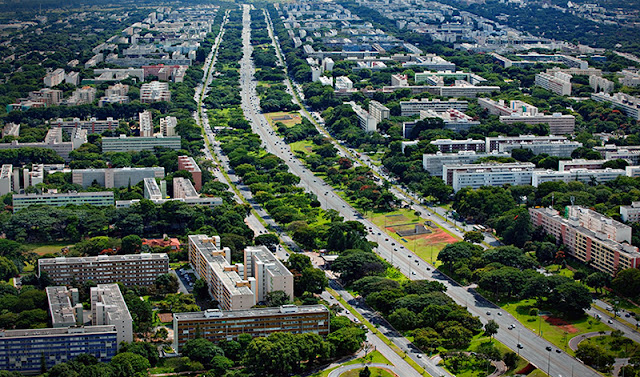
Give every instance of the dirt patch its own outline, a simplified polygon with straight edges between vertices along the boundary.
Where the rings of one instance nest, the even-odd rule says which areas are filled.
[[[172,313],[158,313],[157,315],[160,321],[161,322],[165,323],[169,323],[173,321]]]
[[[566,321],[560,318],[551,316],[542,316],[542,317],[546,322],[555,327],[557,327],[567,332],[568,333],[577,333],[579,330],[575,327]]]

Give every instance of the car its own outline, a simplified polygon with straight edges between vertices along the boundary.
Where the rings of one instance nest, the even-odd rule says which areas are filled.
[[[416,357],[421,358],[422,358],[422,354],[417,354]]]
[[[551,350],[552,352],[552,347],[550,346],[546,346],[545,349],[550,352]]]
[[[517,346],[518,349],[523,349],[523,345],[520,343],[518,343]]]
[[[397,245],[393,242],[390,244],[393,246]]]
[[[417,259],[413,260],[416,262],[414,263],[419,263],[419,260]]]
[[[488,311],[487,310],[486,315],[491,315],[491,313],[492,312]]]
[[[408,254],[407,257],[410,258],[411,258],[411,254]]]
[[[502,316],[502,313],[501,312],[497,312],[498,317],[499,316]]]
[[[561,350],[560,349],[556,349],[555,352],[559,354],[561,353]]]
[[[607,323],[612,324],[613,324],[613,322],[610,318],[607,322]]]
[[[411,273],[412,275],[416,275],[415,271],[412,271]]]
[[[607,306],[606,309],[608,311],[613,311],[613,308],[611,306]]]
[[[630,318],[632,316],[628,313],[626,313],[625,316],[626,318]]]
[[[508,327],[509,330],[511,330],[515,328],[516,327],[515,324],[510,324]]]

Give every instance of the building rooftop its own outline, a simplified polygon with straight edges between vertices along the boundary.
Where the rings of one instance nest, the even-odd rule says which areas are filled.
[[[97,326],[87,326],[51,328],[35,329],[2,330],[0,328],[0,338],[11,338],[30,337],[60,335],[64,335],[68,334],[70,335],[83,333],[85,334],[108,333],[112,333],[116,334],[116,328],[112,325],[101,325]]]
[[[328,313],[328,309],[322,305],[304,305],[300,306],[290,305],[285,305],[280,307],[260,308],[256,308],[241,310],[225,311],[211,310],[199,312],[179,313],[174,313],[174,319],[178,321],[185,321],[221,317],[228,318],[265,317],[277,315],[281,313],[300,313],[304,314],[311,313]]]
[[[66,257],[46,258],[42,258],[38,260],[39,265],[46,264],[55,264],[78,263],[98,263],[122,261],[154,260],[168,260],[168,255],[165,253],[144,253],[140,254],[116,255],[103,255],[87,257]]]
[[[132,318],[125,302],[122,294],[117,284],[98,284],[98,286],[91,288],[92,304],[98,305],[101,304],[108,308],[108,315],[111,321],[121,321],[123,320],[132,321]],[[98,302],[94,303],[94,296],[95,294]]]
[[[65,325],[76,323],[76,318],[69,295],[70,293],[66,286],[52,286],[50,287],[46,287],[46,292],[53,326],[57,328],[57,325]]]
[[[111,191],[101,191],[99,192],[79,192],[57,193],[45,193],[39,194],[35,193],[13,194],[13,199],[34,198],[43,198],[66,197],[86,197],[105,196],[109,196],[113,197],[114,193]]]
[[[277,259],[273,253],[268,250],[265,246],[247,246],[245,249],[245,254],[249,254],[258,259],[260,263],[267,264],[271,264],[271,267],[269,269],[273,275],[286,276],[292,276],[292,273],[283,265],[281,261]]]

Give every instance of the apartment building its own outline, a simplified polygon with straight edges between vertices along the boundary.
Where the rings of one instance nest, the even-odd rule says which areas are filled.
[[[573,151],[578,148],[582,147],[583,143],[565,140],[567,141],[552,141],[548,142],[542,141],[530,141],[515,143],[508,143],[500,144],[498,148],[498,152],[509,152],[509,153],[515,149],[526,149],[530,150],[535,154],[548,154],[549,156],[553,156],[566,158],[570,158]]]
[[[378,122],[370,113],[365,110],[353,101],[346,103],[350,105],[357,116],[361,129],[369,133],[377,131],[377,126]]]
[[[509,115],[504,115],[499,118],[502,123],[508,124],[523,123],[532,125],[543,124],[547,124],[549,127],[549,133],[553,135],[559,135],[572,134],[575,129],[575,116],[567,114],[558,113],[554,113],[550,115],[540,114],[529,114],[525,113],[519,114],[516,114]]]
[[[619,72],[624,76],[618,80],[622,85],[630,87],[636,87],[640,86],[640,75],[637,71],[633,70],[626,69]]]
[[[90,280],[99,284],[107,284],[120,282],[126,286],[146,286],[154,284],[156,277],[169,272],[169,262],[168,255],[164,253],[156,253],[148,254],[115,255],[102,255],[91,257],[68,257],[46,258],[38,260],[38,277],[45,271],[56,285],[68,285],[74,283],[82,284]]]
[[[463,80],[468,82],[473,85],[475,85],[486,81],[487,80],[478,75],[473,73],[458,71],[452,72],[444,71],[434,72],[430,71],[420,72],[416,72],[414,78],[415,83],[425,82],[429,85],[437,86],[441,86],[445,84],[444,79],[447,78],[457,80]]]
[[[338,90],[345,90],[352,89],[353,87],[353,83],[351,79],[350,79],[346,76],[340,76],[335,78],[335,89]]]
[[[177,124],[177,118],[172,116],[168,116],[166,117],[160,118],[160,133],[164,136],[177,136],[176,130]]]
[[[435,145],[441,153],[456,153],[460,151],[465,151],[486,152],[486,145],[485,141],[481,140],[466,139],[466,140],[438,139],[430,142],[430,144]]]
[[[140,102],[145,103],[152,103],[162,101],[171,102],[171,94],[168,83],[164,82],[154,81],[153,82],[142,84],[140,90]]]
[[[412,56],[410,61],[402,63],[403,68],[406,67],[419,67],[433,71],[450,71],[455,72],[456,68],[455,64],[448,61],[439,56],[430,54],[423,56]]]
[[[173,318],[174,339],[173,348],[179,353],[186,342],[199,336],[213,342],[218,342],[224,340],[236,340],[240,334],[248,334],[254,337],[265,337],[276,332],[288,332],[296,334],[305,333],[313,333],[323,336],[329,335],[330,325],[330,312],[324,305],[307,305],[301,306],[285,305],[280,307],[270,308],[260,308],[226,311],[222,311],[215,309],[210,309],[203,312],[179,313],[174,313]]]
[[[10,164],[3,164],[0,170],[0,195],[6,195],[14,190],[13,181],[13,166]]]
[[[556,72],[552,74],[548,73],[540,73],[536,74],[535,79],[535,84],[558,95],[571,95],[572,86],[570,81],[572,76],[566,73],[560,72]]]
[[[526,162],[527,163],[516,162],[518,163],[506,163],[502,164],[498,163],[468,164],[443,165],[443,178],[446,184],[451,185],[456,192],[465,187],[469,187],[475,189],[485,186],[501,186],[506,184],[515,185],[530,185],[533,172],[536,170],[535,164]]]
[[[594,93],[591,95],[591,99],[597,102],[611,103],[614,107],[620,109],[625,115],[634,119],[635,120],[640,120],[640,98],[636,97],[623,93],[619,92],[614,94],[600,93]]]
[[[559,160],[559,166],[558,171],[562,172],[577,169],[592,170],[596,170],[603,169],[603,164],[608,160],[597,160],[575,159],[570,160]]]
[[[529,208],[532,225],[536,227],[541,226],[545,232],[554,236],[558,242],[566,246],[568,254],[598,270],[614,276],[616,272],[624,269],[640,267],[640,253],[637,248],[629,244],[631,237],[631,228],[612,219],[603,216],[595,212],[579,206],[568,206],[565,211],[565,217],[560,216],[559,212],[551,208]]]
[[[2,137],[9,136],[13,136],[18,137],[20,132],[20,124],[18,123],[6,123],[2,129]]]
[[[136,168],[127,167],[123,168],[82,169],[72,169],[72,182],[85,188],[90,186],[95,183],[106,188],[111,188],[124,187],[130,185],[136,185],[146,178],[164,178],[165,174],[164,167],[150,167]]]
[[[401,87],[402,86],[408,86],[408,77],[407,75],[399,74],[392,74],[391,77],[391,86]]]
[[[92,320],[92,325],[96,326],[107,325],[114,325],[118,334],[117,340],[119,344],[123,342],[131,343],[133,340],[132,318],[118,284],[98,284],[97,286],[90,289]]]
[[[615,151],[608,151],[604,153],[605,159],[610,160],[623,159],[628,161],[632,165],[640,165],[640,150],[636,149],[618,149],[617,147]]]
[[[224,310],[234,310],[248,309],[256,304],[255,292],[256,288],[256,280],[251,277],[246,280],[241,277],[243,265],[231,265],[231,249],[220,247],[220,236],[208,237],[204,235],[189,235],[189,262],[198,276],[207,282],[210,296],[215,299]]]
[[[65,73],[64,69],[60,68],[46,74],[44,78],[43,77],[44,85],[47,87],[53,87],[60,84],[64,82],[65,78]]]
[[[154,133],[154,127],[152,121],[152,117],[151,112],[147,111],[143,111],[145,112],[139,113],[139,135],[142,137],[152,137]]]
[[[14,140],[10,143],[0,143],[0,149],[15,149],[28,147],[33,148],[39,148],[50,149],[55,152],[67,162],[71,161],[69,155],[71,151],[78,148],[83,144],[87,142],[87,130],[79,129],[72,131],[71,140],[67,142],[63,141],[62,129],[55,127],[50,129],[49,129],[43,142],[34,142],[22,143],[17,140]]]
[[[292,273],[283,265],[281,261],[274,256],[265,246],[247,246],[244,251],[244,279],[246,280],[250,277],[254,277],[256,281],[256,302],[265,302],[269,292],[278,291],[282,291],[286,293],[291,301],[294,298],[293,285],[294,278]]]
[[[510,153],[477,153],[474,151],[459,151],[456,153],[446,153],[438,152],[435,154],[423,154],[423,168],[433,176],[442,177],[443,175],[443,166],[446,165],[471,164],[481,158],[488,157],[510,157]]]
[[[155,178],[144,178],[144,198],[150,200],[154,201],[163,200],[164,196],[161,189],[158,185]]]
[[[178,170],[184,170],[189,171],[192,175],[194,187],[195,187],[197,191],[200,191],[202,187],[202,172],[201,170],[193,158],[185,155],[178,157]]]
[[[57,90],[46,88],[36,91],[29,92],[28,96],[29,100],[36,102],[42,103],[46,106],[58,105],[62,102],[63,98],[63,93],[61,90]]]
[[[626,206],[620,206],[620,213],[622,221],[627,222],[640,222],[640,202],[636,201],[631,204],[632,205]]]
[[[553,135],[549,136],[523,135],[517,136],[505,136],[489,137],[485,138],[486,146],[486,151],[499,151],[501,145],[516,144],[537,142],[537,143],[560,142],[568,141],[568,139],[564,136]]]
[[[159,135],[148,137],[128,137],[125,135],[121,135],[118,137],[102,137],[102,152],[122,152],[133,151],[152,150],[157,147],[162,147],[177,150],[181,149],[181,136],[176,136],[166,137]]]
[[[82,354],[90,354],[96,357],[98,362],[105,363],[110,361],[117,353],[118,344],[116,326],[90,326],[88,327],[69,327],[19,330],[0,330],[0,370],[18,371],[25,374],[39,374],[41,370],[43,355],[46,368],[51,368],[57,364],[70,361]]]
[[[592,74],[589,78],[589,82],[590,86],[594,91],[596,93],[602,92],[607,93],[611,93],[614,89],[614,82],[604,78]]]
[[[401,111],[401,116],[408,116],[419,115],[421,110],[432,110],[438,112],[444,112],[450,109],[458,110],[465,112],[468,108],[468,103],[467,101],[452,99],[445,101],[437,99],[430,100],[426,98],[419,99],[421,100],[413,99],[406,101],[400,101]]]
[[[561,171],[547,170],[534,172],[531,183],[535,188],[540,184],[545,182],[560,181],[565,182],[578,181],[587,184],[602,184],[614,180],[618,177],[627,173],[622,169],[615,169],[607,168],[605,169],[574,169]]]
[[[65,286],[50,286],[45,289],[53,328],[68,327],[79,325],[83,325],[84,321],[83,314],[83,307],[81,303],[79,303],[79,293],[77,288],[73,288],[70,290]]]
[[[107,206],[114,205],[114,193],[109,191],[107,192],[80,192],[58,193],[45,193],[39,194],[35,193],[21,194],[13,194],[13,213],[32,205],[41,205],[59,207],[69,205],[80,205]]]
[[[378,123],[385,119],[389,119],[390,115],[390,109],[383,105],[379,102],[372,99],[369,103],[369,113],[376,121]]]
[[[625,166],[626,176],[633,178],[637,178],[640,177],[640,166]]]
[[[94,117],[87,120],[80,120],[79,118],[75,118],[66,121],[60,118],[54,121],[52,120],[49,122],[52,127],[58,127],[67,132],[72,133],[74,129],[84,129],[91,134],[101,134],[106,131],[115,130],[119,125],[119,120],[115,120],[111,117],[109,117],[105,120],[99,120]]]

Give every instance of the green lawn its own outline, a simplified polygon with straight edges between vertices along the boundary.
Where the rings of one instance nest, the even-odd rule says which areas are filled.
[[[529,315],[529,311],[535,304],[535,299],[526,299],[528,300],[514,301],[500,303],[501,307],[512,315],[525,326],[537,334],[541,331],[543,337],[552,343],[557,347],[573,355],[573,353],[568,347],[568,341],[572,338],[588,332],[601,331],[607,331],[611,330],[607,325],[593,318],[586,316],[576,320],[567,320],[561,325],[553,325],[547,321],[541,316],[535,316]],[[519,331],[517,328],[511,331]]]
[[[533,371],[526,377],[548,377],[548,375],[544,372],[539,369],[537,369]]]
[[[299,141],[292,143],[289,144],[289,145],[293,153],[297,155],[300,153],[304,156],[312,155],[313,154],[312,149],[314,145],[312,141],[308,140],[301,140],[303,141]]]
[[[383,364],[392,365],[379,351],[373,351],[368,354],[366,358],[358,358],[345,363],[342,365],[349,365],[363,363],[379,363]],[[316,373],[309,377],[327,377],[330,372],[340,367],[338,366],[333,368]]]
[[[369,368],[371,377],[393,377],[398,376],[389,370],[381,368],[374,367]],[[358,377],[360,372],[365,368],[361,368],[359,369],[355,369],[344,373],[339,376],[341,377]]]
[[[618,358],[625,358],[632,357],[637,354],[640,350],[640,344],[629,339],[625,337],[622,337],[617,339],[609,335],[605,335],[587,339],[583,342],[597,345],[603,348]],[[628,344],[616,344],[616,340],[624,340]]]
[[[24,244],[28,251],[31,251],[39,255],[43,255],[51,253],[57,253],[61,251],[61,249],[67,246],[71,247],[75,245],[65,242],[59,242],[57,243],[42,243]]]

